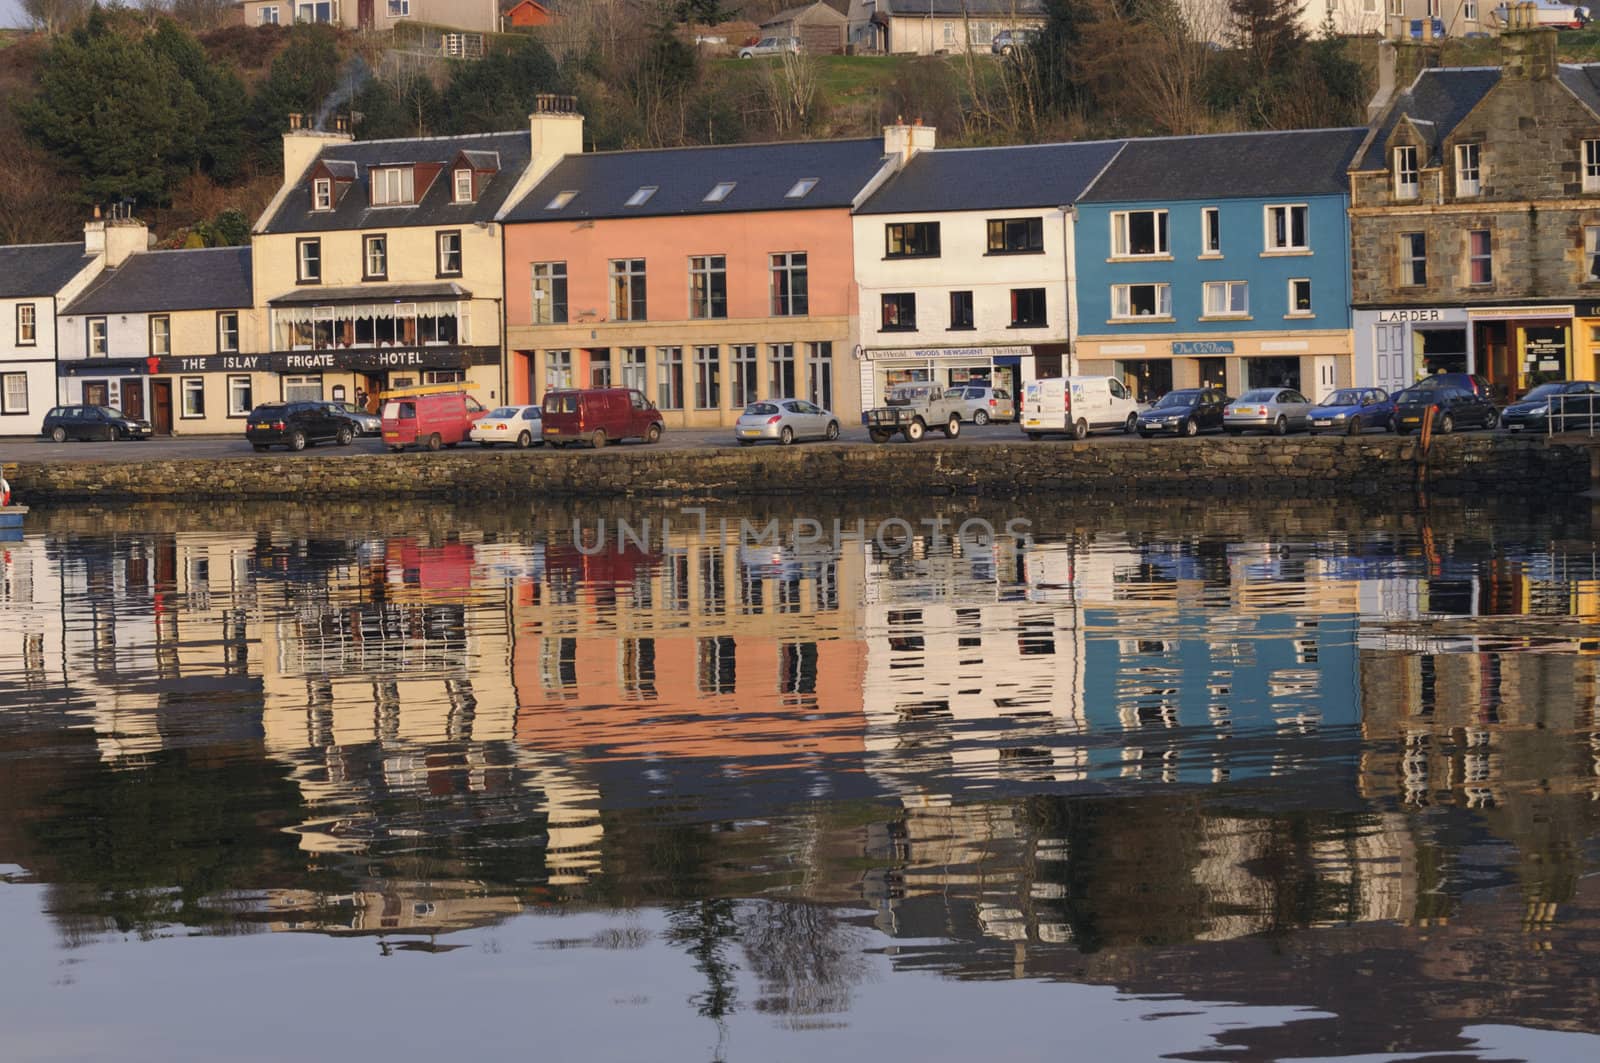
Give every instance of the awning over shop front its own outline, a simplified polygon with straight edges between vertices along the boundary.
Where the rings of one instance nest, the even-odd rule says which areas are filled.
[[[326,288],[310,286],[293,290],[270,300],[269,305],[279,307],[315,305],[319,306],[356,303],[413,302],[420,300],[452,300],[471,299],[473,294],[454,282],[383,285],[367,285],[356,287]]]
[[[1034,347],[1010,345],[1006,346],[908,348],[859,348],[859,358],[868,361],[891,360],[937,360],[946,361],[954,359],[975,360],[1026,357],[1034,354]]]

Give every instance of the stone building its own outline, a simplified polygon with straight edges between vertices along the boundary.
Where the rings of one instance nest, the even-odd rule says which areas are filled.
[[[1500,402],[1547,380],[1593,378],[1600,339],[1600,64],[1559,64],[1554,30],[1530,30],[1503,34],[1499,68],[1430,68],[1434,54],[1427,45],[1400,45],[1390,53],[1383,84],[1405,86],[1374,101],[1375,118],[1351,168],[1352,300],[1357,384],[1401,387],[1435,371],[1467,371],[1488,377]]]

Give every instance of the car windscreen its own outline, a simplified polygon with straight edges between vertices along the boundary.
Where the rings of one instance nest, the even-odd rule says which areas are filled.
[[[1276,397],[1279,393],[1279,389],[1252,389],[1241,395],[1237,401],[1241,403],[1263,403],[1275,401]]]
[[[124,413],[118,409],[103,406],[98,408],[99,412],[105,417],[111,419],[126,419]]]
[[[576,413],[578,406],[578,396],[573,392],[547,394],[542,407],[546,413]]]
[[[1362,391],[1345,389],[1334,392],[1323,399],[1318,405],[1332,407],[1352,406],[1359,405],[1362,400]]]
[[[251,415],[256,418],[273,418],[282,417],[286,412],[286,407],[279,405],[264,405],[256,408]]]
[[[1170,407],[1183,407],[1192,406],[1200,400],[1201,393],[1197,391],[1174,391],[1168,393],[1155,403],[1155,408]]]
[[[513,407],[497,407],[488,414],[488,418],[499,419],[514,419],[517,415],[517,410]]]
[[[1545,383],[1534,388],[1523,396],[1523,401],[1546,399],[1563,392],[1565,385],[1560,383]]]
[[[780,411],[775,404],[769,403],[752,403],[745,408],[744,415],[749,416],[764,416],[776,414]]]

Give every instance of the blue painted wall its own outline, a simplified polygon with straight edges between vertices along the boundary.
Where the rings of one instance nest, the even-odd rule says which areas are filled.
[[[1102,337],[1128,334],[1199,333],[1223,336],[1251,332],[1350,329],[1350,253],[1346,195],[1286,198],[1078,204],[1075,232],[1075,271],[1080,335]],[[1167,209],[1171,260],[1107,261],[1111,256],[1111,216],[1118,211]],[[1166,283],[1172,285],[1172,321],[1132,320],[1111,324],[1113,284]],[[1309,255],[1262,255],[1266,241],[1265,206],[1304,202],[1308,207]],[[1206,281],[1247,281],[1251,320],[1201,321]],[[1202,258],[1202,210],[1211,206],[1220,209],[1221,258]],[[1311,279],[1313,317],[1284,318],[1290,309],[1288,283],[1291,278]]]

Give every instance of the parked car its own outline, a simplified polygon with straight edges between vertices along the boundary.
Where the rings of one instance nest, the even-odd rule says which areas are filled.
[[[357,426],[358,435],[367,436],[376,436],[381,434],[381,417],[353,403],[336,401],[328,404],[334,411],[351,419]]]
[[[749,404],[735,423],[735,438],[740,446],[748,446],[759,441],[774,441],[787,446],[802,438],[836,440],[840,433],[840,424],[831,412],[804,400],[788,398],[777,398]]]
[[[1415,383],[1412,387],[1425,389],[1434,387],[1447,386],[1462,388],[1489,402],[1493,402],[1493,393],[1489,381],[1483,375],[1460,372],[1443,372],[1426,376]]]
[[[356,435],[357,425],[351,418],[335,410],[330,403],[302,401],[298,402],[265,404],[252,410],[247,419],[245,435],[256,451],[264,451],[274,445],[281,445],[298,452],[318,442],[332,441],[342,446],[350,444]]]
[[[760,38],[755,44],[748,45],[740,49],[738,55],[740,59],[750,59],[762,56],[779,55],[786,52],[797,53],[801,50],[798,38],[773,36]]]
[[[1447,385],[1424,386],[1420,384],[1395,395],[1397,435],[1406,435],[1422,427],[1431,408],[1434,412],[1433,428],[1440,433],[1449,434],[1459,427],[1471,426],[1493,428],[1498,424],[1499,414],[1495,406],[1486,399],[1464,388]]]
[[[1334,391],[1311,409],[1310,433],[1335,432],[1358,435],[1371,427],[1390,432],[1394,426],[1395,407],[1387,391],[1381,388],[1347,388]]]
[[[1238,435],[1247,430],[1267,431],[1277,435],[1284,435],[1291,431],[1308,427],[1311,404],[1301,393],[1291,388],[1258,388],[1247,391],[1227,406],[1224,416],[1224,430],[1231,435]]]
[[[1030,46],[1038,38],[1038,31],[1030,29],[1002,29],[995,34],[991,43],[991,53],[1000,55],[1009,56],[1016,50]]]
[[[1036,440],[1046,433],[1070,433],[1076,439],[1086,438],[1090,431],[1110,429],[1131,433],[1137,428],[1137,417],[1140,407],[1120,378],[1104,376],[1080,376],[1063,378],[1045,378],[1025,383],[1021,427],[1030,440]]]
[[[1511,432],[1528,431],[1540,432],[1592,428],[1600,422],[1600,383],[1588,381],[1559,381],[1538,385],[1515,402],[1505,407],[1501,416],[1501,424]]]
[[[1148,438],[1154,434],[1169,433],[1192,437],[1203,431],[1223,429],[1224,411],[1229,400],[1222,392],[1213,389],[1179,389],[1167,393],[1151,406],[1137,414],[1137,428],[1141,437]]]
[[[1538,25],[1563,29],[1582,29],[1591,21],[1592,15],[1589,7],[1553,0],[1533,0],[1534,17]],[[1509,25],[1508,4],[1502,3],[1493,9],[1495,23],[1503,29]]]
[[[951,390],[952,396],[962,399],[966,408],[965,419],[981,426],[993,421],[1013,421],[1016,413],[1011,394],[1007,390],[978,385],[969,385]]]
[[[384,442],[394,452],[414,444],[435,452],[445,446],[454,447],[467,439],[473,424],[488,411],[465,391],[427,392],[393,394],[385,400],[382,410],[382,429]]]
[[[873,443],[886,443],[898,431],[909,442],[919,442],[931,428],[942,431],[947,439],[954,439],[960,434],[963,417],[966,411],[965,400],[954,391],[947,392],[940,385],[929,382],[911,382],[890,387],[885,394],[884,405],[867,409],[862,416]]]
[[[542,409],[537,405],[500,406],[474,422],[469,433],[469,438],[484,447],[490,447],[496,444],[512,444],[524,449],[543,444]]]
[[[661,438],[664,426],[662,416],[653,403],[639,390],[621,388],[553,390],[546,394],[542,407],[542,421],[545,440],[553,445],[572,445],[586,441],[596,449],[626,438],[638,438],[653,444]]]
[[[148,439],[153,432],[148,421],[132,418],[115,408],[93,405],[73,405],[51,408],[44,417],[40,435],[58,443],[70,440],[91,440]]]

